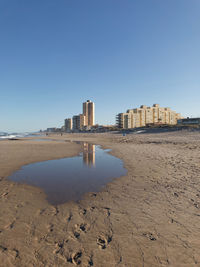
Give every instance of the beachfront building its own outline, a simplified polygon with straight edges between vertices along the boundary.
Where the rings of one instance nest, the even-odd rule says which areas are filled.
[[[83,126],[86,126],[86,117],[82,114],[77,115],[73,116],[73,130],[81,130],[85,127]]]
[[[178,120],[178,124],[181,125],[196,125],[200,126],[200,118],[192,118],[186,117],[188,118],[180,119]]]
[[[92,102],[89,100],[87,100],[87,101],[83,103],[83,115],[85,116],[85,120],[86,126],[94,126],[95,124],[95,107],[94,102]]]
[[[155,104],[151,107],[150,107],[143,105],[138,108],[132,109],[128,109],[126,113],[119,113],[116,117],[116,123],[119,128],[128,129],[140,127],[143,127],[147,125],[159,124],[160,125],[164,124],[169,125],[173,125],[177,124],[177,120],[181,118],[181,117],[180,113],[177,113],[169,108],[163,108],[158,105],[160,104]]]
[[[83,114],[76,115],[71,119],[72,118],[67,118],[66,117],[64,127],[65,125],[65,131],[69,132],[73,130],[73,131],[86,130],[90,130],[93,125],[94,127],[95,123],[95,107],[94,102],[92,102],[89,100],[87,100],[87,101],[83,103]]]
[[[73,126],[72,119],[71,118],[67,118],[66,120],[65,118],[65,124],[64,125],[66,133],[67,132],[73,131],[72,130],[72,124]]]
[[[56,132],[57,130],[57,128],[55,127],[50,127],[52,128],[47,128],[47,130],[45,131],[50,132]]]

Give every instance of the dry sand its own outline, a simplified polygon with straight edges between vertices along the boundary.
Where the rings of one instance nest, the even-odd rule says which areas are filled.
[[[23,165],[34,162],[78,155],[80,149],[79,145],[68,142],[49,141],[39,142],[30,140],[0,141],[0,262],[0,266],[6,267],[13,266],[21,267],[32,266],[38,267],[67,266],[90,266],[101,267],[124,266],[136,267],[149,266],[200,266],[200,150],[200,132],[194,132],[180,131],[180,132],[132,135],[124,136],[116,134],[71,134],[60,136],[54,135],[46,138],[56,139],[88,141],[112,149],[112,154],[122,159],[128,171],[127,176],[116,179],[97,193],[87,193],[79,203],[70,202],[54,207],[47,202],[44,194],[40,189],[25,185],[19,185],[7,180],[6,177]]]

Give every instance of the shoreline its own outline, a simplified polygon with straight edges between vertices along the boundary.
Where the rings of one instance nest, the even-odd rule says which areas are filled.
[[[172,133],[135,135],[97,134],[66,134],[62,136],[50,135],[47,139],[54,137],[58,140],[71,140],[88,141],[95,144],[99,144],[104,148],[112,149],[111,154],[123,160],[124,166],[128,172],[126,176],[116,178],[99,192],[88,193],[77,203],[69,202],[55,207],[48,204],[40,190],[32,190],[24,186],[17,187],[6,183],[6,179],[0,180],[0,262],[5,266],[74,266],[78,265],[83,266],[126,266],[197,266],[200,262],[200,257],[198,253],[200,245],[198,241],[200,237],[198,226],[200,199],[199,153],[200,143],[200,134],[196,132],[182,133]],[[38,155],[31,145],[40,147],[42,154],[40,158],[53,157],[52,150],[46,147],[57,148],[57,157],[66,153],[59,142],[49,141],[50,145],[28,140],[19,143],[24,143],[22,151],[13,155],[18,156],[23,151],[27,156],[27,149],[31,157],[25,159],[21,158],[21,163],[32,159]],[[0,177],[18,164],[20,160],[16,161],[0,171]],[[78,151],[79,146],[75,147],[67,141],[65,147],[72,147],[67,151],[72,154]],[[17,141],[12,141],[6,154],[18,149]],[[1,153],[0,163],[4,160]],[[0,141],[0,150],[2,146]]]
[[[12,142],[5,140],[0,143],[1,154],[0,171],[0,177],[5,178],[3,177],[8,176],[13,172],[25,165],[42,161],[57,159],[67,157],[71,157],[75,156],[80,153],[80,149],[79,145],[75,144],[70,145],[69,150],[65,150],[64,146],[68,148],[66,144],[62,142],[56,143],[52,141],[48,141],[48,146],[46,146],[46,141],[41,141],[37,143],[34,139],[28,139],[22,138],[24,139],[14,140]],[[8,160],[13,161],[6,169],[8,170],[3,171],[2,168],[8,164]],[[5,155],[8,154],[8,158],[7,155]]]

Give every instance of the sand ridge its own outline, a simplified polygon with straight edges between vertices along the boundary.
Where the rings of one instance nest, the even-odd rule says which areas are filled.
[[[4,177],[14,170],[27,163],[67,156],[73,156],[79,153],[79,145],[69,142],[53,142],[55,141],[37,143],[31,140],[17,141],[6,141],[0,142],[0,245],[0,266],[100,266],[200,266],[199,250],[200,246],[199,222],[200,214],[200,168],[199,163],[200,133],[183,131],[170,133],[130,135],[124,136],[115,133],[111,134],[67,134],[62,136],[54,135],[46,138],[58,140],[76,140],[89,141],[103,146],[112,149],[111,153],[123,160],[128,172],[127,176],[121,177],[108,184],[101,192],[90,192],[78,203],[69,202],[58,206],[49,205],[40,189],[25,185],[20,185],[7,181]]]

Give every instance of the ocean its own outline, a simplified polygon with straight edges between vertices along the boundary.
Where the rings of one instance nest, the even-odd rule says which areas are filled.
[[[19,138],[28,137],[34,136],[34,133],[26,133],[28,132],[24,133],[14,133],[0,132],[0,140],[11,139]]]

